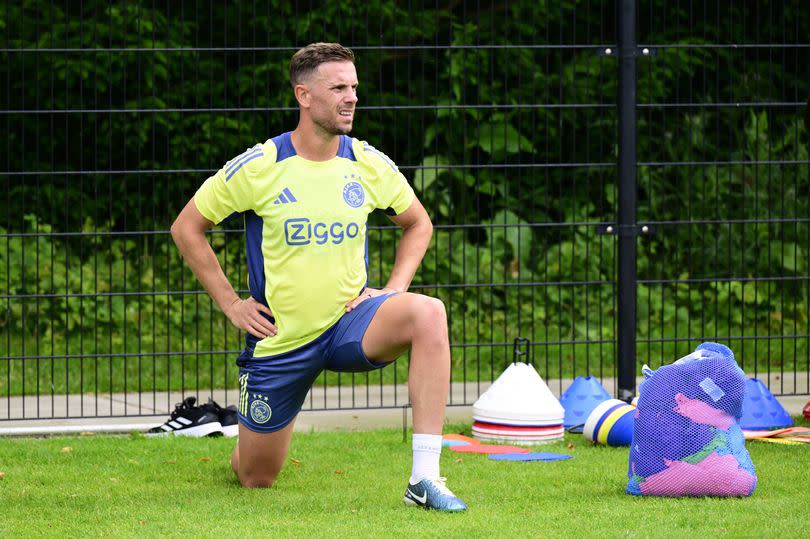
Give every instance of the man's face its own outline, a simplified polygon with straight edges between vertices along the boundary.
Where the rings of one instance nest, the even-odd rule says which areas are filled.
[[[313,123],[322,130],[331,135],[347,134],[351,131],[357,99],[357,88],[358,84],[356,70],[352,61],[322,63],[304,84],[310,92],[309,111]]]

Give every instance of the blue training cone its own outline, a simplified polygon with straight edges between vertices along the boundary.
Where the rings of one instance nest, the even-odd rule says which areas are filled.
[[[563,426],[567,429],[576,426],[583,425],[592,411],[601,403],[612,398],[609,394],[596,378],[592,376],[584,377],[578,376],[560,398],[560,403],[563,407],[565,411]]]
[[[795,425],[793,420],[779,402],[768,389],[763,382],[755,378],[750,378],[746,382],[742,411],[742,416],[739,423],[741,428],[747,430],[768,430]]]

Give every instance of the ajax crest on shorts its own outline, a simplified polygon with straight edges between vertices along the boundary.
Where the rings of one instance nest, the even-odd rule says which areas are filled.
[[[268,397],[260,394],[251,394],[252,400],[249,406],[249,414],[251,419],[258,424],[263,424],[268,422],[272,415],[272,410],[268,403]]]

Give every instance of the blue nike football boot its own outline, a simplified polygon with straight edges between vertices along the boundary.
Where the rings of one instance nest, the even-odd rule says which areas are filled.
[[[465,503],[453,494],[447,487],[445,478],[439,478],[437,479],[424,479],[415,484],[408,483],[404,496],[404,504],[410,505],[447,512],[461,512],[466,511],[467,507]]]

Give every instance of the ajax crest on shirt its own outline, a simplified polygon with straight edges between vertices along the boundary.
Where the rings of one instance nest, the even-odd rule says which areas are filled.
[[[343,189],[343,198],[346,203],[353,208],[357,208],[361,206],[365,199],[364,191],[362,185],[356,181],[350,181]]]

